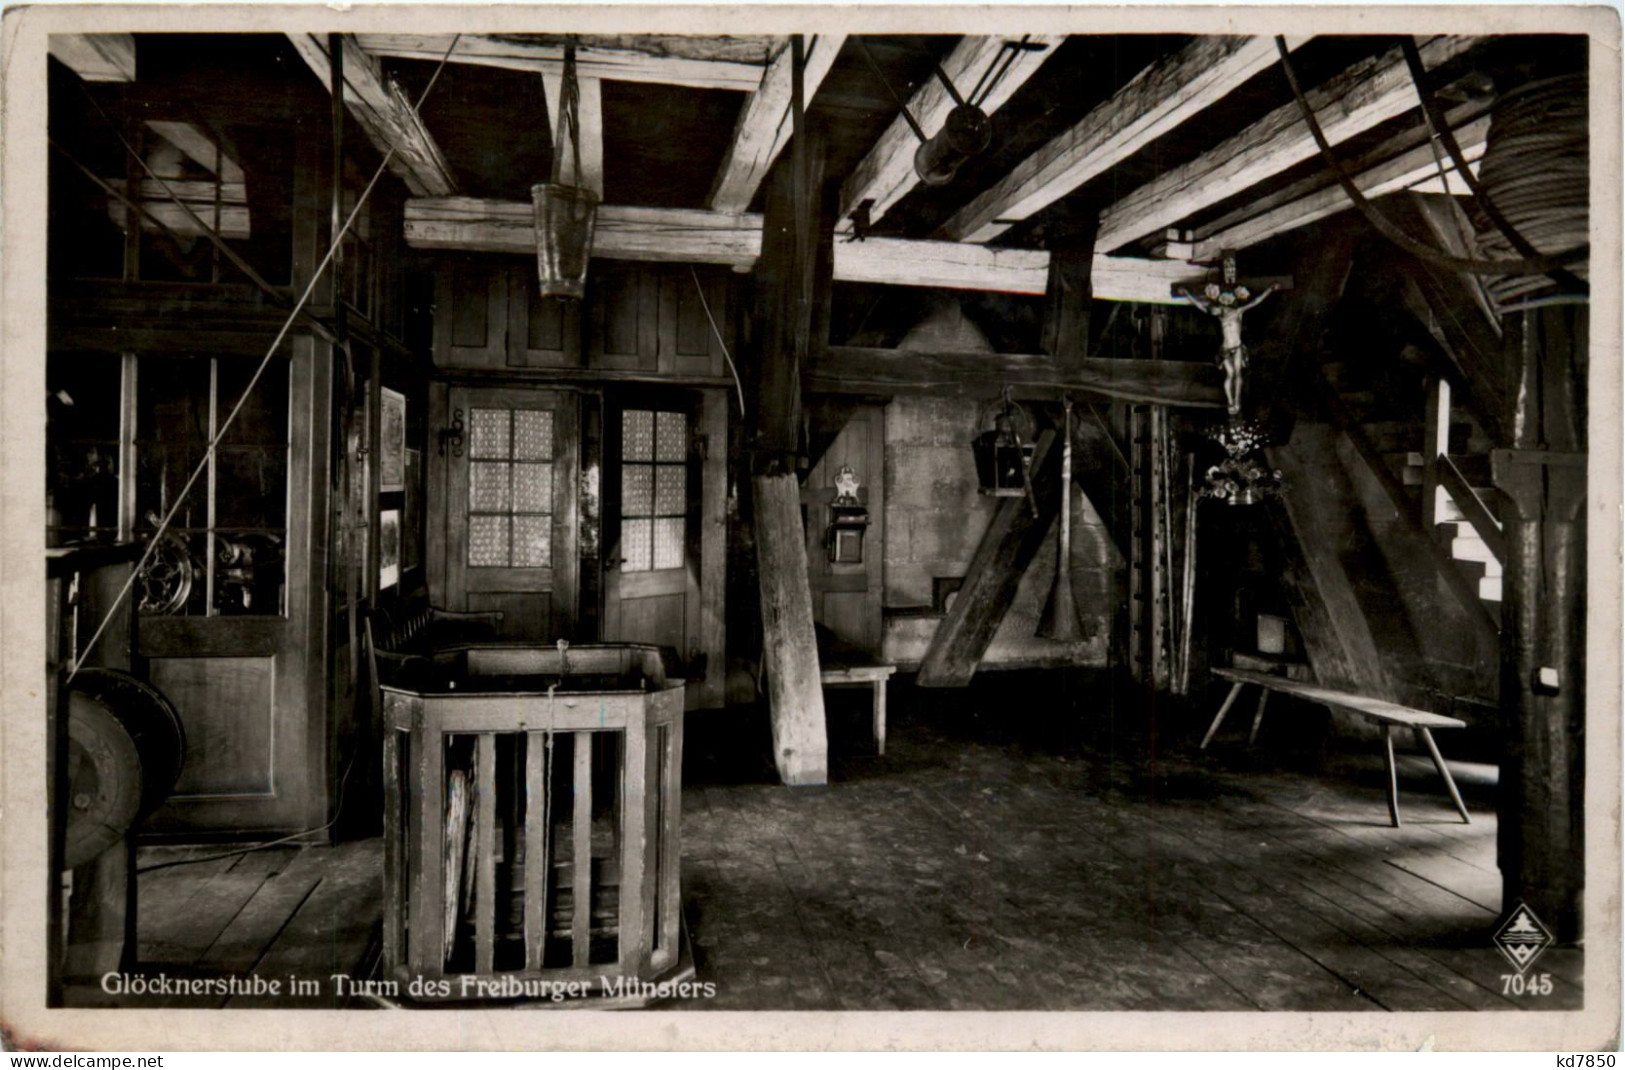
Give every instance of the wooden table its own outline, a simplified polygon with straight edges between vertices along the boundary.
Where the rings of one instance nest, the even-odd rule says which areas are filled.
[[[1471,820],[1458,789],[1433,738],[1431,730],[1435,728],[1461,728],[1467,725],[1460,719],[1404,706],[1384,700],[1323,687],[1264,673],[1235,669],[1215,668],[1214,675],[1232,682],[1231,689],[1205,734],[1200,746],[1205,749],[1244,687],[1250,684],[1262,689],[1249,740],[1255,740],[1262,718],[1268,694],[1272,691],[1292,695],[1351,713],[1381,724],[1383,729],[1388,779],[1388,803],[1393,827],[1400,827],[1397,790],[1397,779],[1392,734],[1395,727],[1410,728],[1426,749],[1443,780],[1457,810],[1466,824]]]
[[[886,692],[888,679],[896,670],[895,665],[881,664],[831,666],[821,669],[821,682],[825,687],[834,686],[867,685],[873,688],[873,727],[878,753],[884,756],[886,721]]]

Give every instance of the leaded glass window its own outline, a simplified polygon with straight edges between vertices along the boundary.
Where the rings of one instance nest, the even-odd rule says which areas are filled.
[[[547,410],[476,408],[471,410],[468,499],[468,565],[472,567],[548,568],[552,566],[554,426],[553,413]]]
[[[688,417],[680,412],[625,410],[622,415],[622,570],[627,572],[679,568],[684,566],[687,510],[687,463]]]

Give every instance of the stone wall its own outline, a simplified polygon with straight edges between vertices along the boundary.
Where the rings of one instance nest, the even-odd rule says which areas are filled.
[[[934,579],[964,576],[999,500],[979,493],[970,440],[977,434],[982,401],[906,395],[889,404],[886,415],[885,598],[887,659],[911,668],[922,658],[941,617],[932,611]],[[1104,666],[1109,652],[1111,622],[1122,599],[1122,559],[1096,511],[1074,487],[1073,508],[1072,579],[1084,637],[1076,644],[1062,644],[1033,637],[1053,585],[1059,523],[1025,577],[983,664],[1007,667],[1067,663]]]

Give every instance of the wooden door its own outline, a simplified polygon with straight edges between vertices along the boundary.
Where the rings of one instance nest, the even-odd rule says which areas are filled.
[[[810,474],[801,491],[806,521],[808,568],[815,620],[831,630],[838,638],[879,656],[882,643],[882,621],[884,542],[884,407],[859,406]],[[838,563],[831,561],[826,539],[837,477],[844,467],[850,467],[860,487],[856,497],[868,510],[870,523],[863,540],[862,563]]]
[[[687,707],[721,706],[724,665],[723,632],[726,416],[727,394],[717,390],[650,389],[615,392],[606,398],[604,441],[604,633],[606,640],[651,643],[668,648],[688,682]]]
[[[173,702],[186,730],[187,754],[175,791],[145,827],[162,832],[290,830],[321,823],[327,816],[325,684],[320,653],[320,593],[312,582],[312,544],[326,507],[326,350],[303,335],[290,343],[292,359],[271,362],[183,504],[153,563],[133,593],[141,614],[138,651],[151,682]],[[143,516],[168,510],[253,373],[254,361],[141,356],[137,373],[135,502]]]
[[[579,402],[575,393],[553,390],[452,386],[449,392],[449,408],[463,415],[465,429],[463,447],[447,458],[445,492],[437,507],[445,583],[444,599],[453,609],[502,611],[504,616],[500,631],[504,638],[544,643],[575,636],[577,574],[576,525],[579,443]]]

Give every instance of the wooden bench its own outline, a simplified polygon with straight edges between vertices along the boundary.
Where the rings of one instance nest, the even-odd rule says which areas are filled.
[[[1256,738],[1268,694],[1273,691],[1302,698],[1351,713],[1381,724],[1383,730],[1388,780],[1388,804],[1393,827],[1400,827],[1395,759],[1392,734],[1395,727],[1410,728],[1426,749],[1443,780],[1455,807],[1465,823],[1472,823],[1457,786],[1432,736],[1433,728],[1463,728],[1467,723],[1456,718],[1404,706],[1388,701],[1323,687],[1274,675],[1247,670],[1216,668],[1213,674],[1232,683],[1231,689],[1205,734],[1200,746],[1205,749],[1245,686],[1256,685],[1262,689],[1249,742]]]
[[[873,655],[859,647],[838,638],[823,625],[815,625],[815,631],[818,645],[821,683],[825,687],[852,686],[870,686],[873,690],[873,728],[878,754],[884,755],[887,705],[887,685],[889,677],[895,673],[897,666],[877,662]]]
[[[364,641],[374,696],[380,682],[408,682],[401,679],[416,667],[428,667],[437,651],[452,647],[498,639],[497,626],[504,620],[501,611],[469,612],[442,609],[430,605],[426,589],[402,597],[394,605],[373,611],[364,621]]]
[[[868,664],[843,667],[821,667],[821,683],[826,687],[847,685],[868,686],[873,687],[873,728],[878,754],[884,756],[887,706],[887,680],[896,670],[895,665],[879,664]]]

